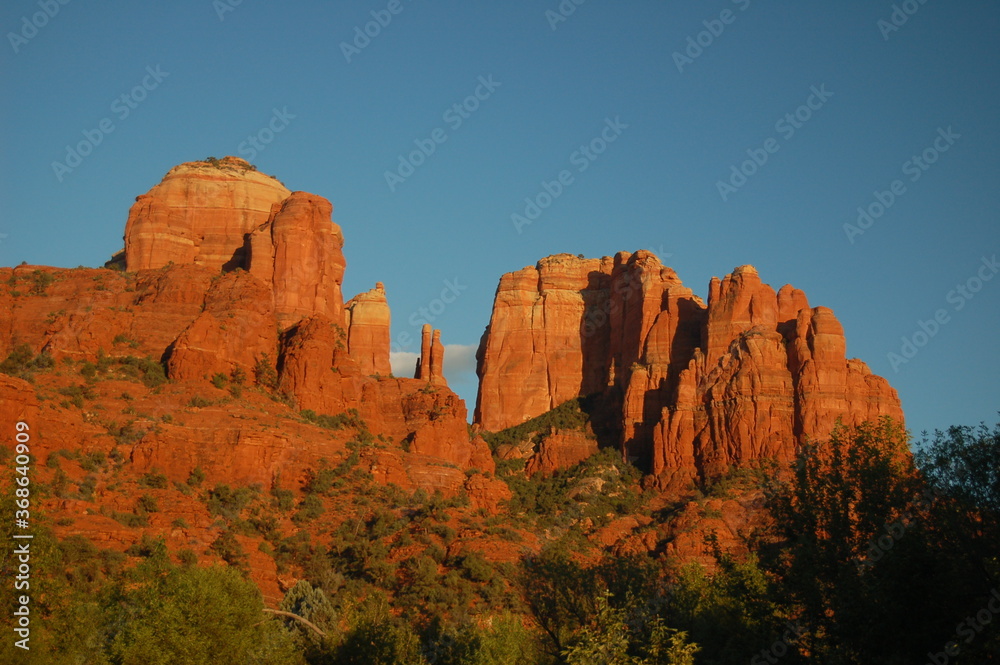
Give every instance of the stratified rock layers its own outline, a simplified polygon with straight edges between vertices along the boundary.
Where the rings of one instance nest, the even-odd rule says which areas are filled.
[[[475,422],[492,432],[519,424],[575,397],[598,395],[615,422],[594,424],[613,433],[625,453],[652,471],[664,487],[723,473],[728,467],[766,458],[788,461],[805,439],[826,437],[839,417],[846,425],[883,416],[903,420],[897,392],[859,360],[847,359],[843,329],[829,308],[810,308],[804,293],[787,285],[775,294],[751,266],[741,266],[722,280],[712,278],[707,306],[649,251],[585,260],[565,254],[543,258],[537,265],[501,277],[492,316],[478,351],[480,389]]]
[[[125,251],[127,270],[134,271],[162,268],[170,263],[203,265],[211,268],[244,267],[243,239],[246,234],[268,220],[273,206],[287,198],[290,192],[276,179],[256,171],[245,161],[235,158],[227,158],[215,164],[204,162],[185,163],[171,169],[162,181],[145,194],[138,196],[129,214],[125,232]]]
[[[320,414],[354,416],[359,428],[410,449],[416,458],[438,460],[458,469],[493,468],[486,443],[470,436],[464,402],[448,388],[443,376],[443,349],[439,331],[427,331],[426,377],[422,380],[393,378],[390,363],[390,311],[383,283],[345,303],[341,287],[346,266],[341,228],[332,221],[332,204],[325,198],[304,192],[290,192],[274,178],[261,173],[240,158],[228,158],[177,165],[131,208],[125,232],[125,274],[108,270],[79,272],[44,269],[53,283],[44,295],[16,301],[11,289],[0,293],[0,351],[9,352],[18,342],[59,357],[93,360],[102,355],[144,355],[163,361],[168,378],[175,381],[265,385],[292,400],[297,408]],[[415,473],[437,489],[447,484],[415,462]],[[11,271],[11,281],[32,271]]]

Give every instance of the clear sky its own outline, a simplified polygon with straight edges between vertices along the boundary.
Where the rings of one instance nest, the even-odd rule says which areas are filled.
[[[996,420],[1000,402],[1000,282],[990,261],[1000,253],[1000,133],[998,129],[1000,5],[970,0],[896,2],[864,0],[776,2],[719,0],[690,3],[594,0],[514,0],[509,2],[184,0],[155,3],[10,0],[0,10],[2,154],[0,169],[0,264],[100,265],[120,247],[129,206],[177,163],[227,154],[243,156],[290,187],[328,197],[346,237],[346,297],[384,281],[393,312],[394,340],[417,340],[424,307],[448,345],[450,383],[473,407],[476,387],[472,355],[488,319],[498,278],[552,253],[611,255],[620,250],[651,249],[702,297],[710,279],[750,262],[774,288],[790,282],[836,313],[846,329],[849,355],[861,358],[898,388],[912,430]],[[565,170],[563,189],[550,202],[540,193]],[[878,215],[858,225],[859,205]],[[526,196],[548,207],[526,211]],[[535,217],[516,228],[512,214]],[[417,351],[414,341],[396,351]]]

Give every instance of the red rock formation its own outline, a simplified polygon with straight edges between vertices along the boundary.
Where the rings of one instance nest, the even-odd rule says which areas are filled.
[[[245,272],[224,274],[215,280],[205,297],[205,309],[179,336],[173,344],[167,364],[168,376],[176,380],[210,379],[219,372],[230,378],[237,372],[252,381],[256,363],[265,358],[276,359],[278,350],[277,323],[271,303],[270,292],[261,282]]]
[[[346,263],[342,252],[343,238],[340,227],[332,222],[332,204],[325,198],[303,192],[295,192],[274,208],[266,222],[254,228],[248,239],[248,270],[273,289],[274,307],[279,320],[284,326],[314,314],[327,316],[339,325],[344,325],[343,300],[341,287]]]
[[[227,159],[217,164],[193,163],[175,168],[131,209],[123,258],[110,263],[130,271],[34,267],[0,268],[0,360],[22,344],[33,354],[48,353],[59,362],[53,370],[39,371],[30,383],[0,373],[0,421],[28,420],[33,435],[32,454],[54,463],[38,465],[39,483],[56,480],[55,463],[67,465],[61,482],[96,483],[95,499],[42,498],[47,514],[72,516],[73,524],[60,532],[85,535],[98,545],[124,551],[141,535],[112,516],[134,511],[139,478],[147,472],[166,475],[167,486],[141,488],[160,502],[161,511],[147,515],[146,533],[164,536],[172,550],[189,547],[210,562],[214,518],[184,484],[194,469],[202,469],[211,484],[275,486],[298,491],[309,472],[357,452],[358,470],[405,490],[468,494],[473,508],[495,513],[511,494],[505,483],[492,477],[494,460],[484,439],[470,436],[465,403],[444,384],[441,332],[428,330],[424,380],[392,378],[389,363],[389,311],[382,284],[344,305],[340,290],[345,266],[341,231],[331,220],[332,206],[326,199],[301,192],[291,193],[239,160]],[[258,538],[239,536],[250,557],[251,577],[266,590],[280,595],[275,561],[258,550]],[[216,373],[253,382],[259,372],[266,391],[225,392],[207,383]],[[114,469],[84,470],[84,457],[51,457],[60,448],[116,460]],[[342,429],[321,429],[303,419],[302,408],[342,418]],[[157,369],[160,361],[171,381],[153,388],[144,371]]]
[[[426,323],[422,326],[421,345],[421,351],[417,361],[415,373],[415,378],[425,381],[430,381],[431,377],[430,359],[431,351],[432,326]]]
[[[848,424],[885,415],[902,420],[898,396],[885,380],[872,374],[862,361],[846,359],[842,328],[827,308],[810,309],[804,293],[786,285],[777,293],[762,281],[753,266],[741,266],[722,280],[711,279],[707,307],[648,251],[589,261],[559,254],[501,279],[491,320],[479,349],[480,394],[475,420],[486,429],[502,429],[539,415],[570,398],[598,393],[612,409],[611,422],[594,422],[614,434],[628,455],[650,469],[665,487],[681,487],[693,480],[717,475],[731,466],[768,458],[788,461],[804,438],[827,436],[838,416]]]
[[[477,354],[480,383],[475,419],[485,430],[498,431],[545,412],[572,398],[601,390],[607,385],[608,370],[607,363],[609,337],[605,332],[608,320],[615,315],[610,309],[611,259],[580,259],[568,253],[544,258],[535,266],[504,275],[497,290],[492,317]]]
[[[30,383],[4,374],[0,373],[0,420],[9,430],[8,439],[13,441],[15,433],[15,424],[22,421],[27,421],[29,429],[28,434],[32,435],[31,428],[34,424],[38,406],[37,397]]]
[[[332,205],[322,197],[300,192],[290,192],[274,178],[258,172],[242,159],[228,157],[214,163],[193,161],[174,168],[132,207],[126,227],[124,261],[129,272],[155,269],[170,265],[201,265],[215,271],[248,270],[272,290],[271,301],[279,321],[286,326],[304,317],[322,313],[340,324],[343,314],[343,299],[341,291],[345,262],[342,251],[343,238],[339,227],[331,221]]]
[[[448,385],[443,373],[444,361],[444,346],[440,340],[441,330],[432,330],[430,324],[423,324],[422,331],[421,356],[417,359],[415,378],[429,382],[433,385]]]
[[[596,438],[590,433],[572,430],[568,431],[552,431],[543,439],[536,452],[529,460],[525,468],[528,476],[540,475],[544,477],[550,476],[557,470],[569,468],[583,461],[599,451]]]
[[[146,194],[138,196],[129,214],[125,232],[125,260],[129,271],[161,268],[169,263],[202,265],[216,270],[226,267],[232,268],[244,266],[243,241],[246,234],[267,220],[273,205],[287,198],[290,192],[276,179],[258,172],[244,160],[228,157],[214,164],[206,162],[193,162],[182,164],[170,170],[163,179]]]
[[[348,352],[358,365],[363,374],[375,374],[387,376],[392,373],[389,356],[391,341],[390,329],[391,317],[383,283],[379,281],[374,289],[358,295],[353,298],[345,305],[347,330],[347,342]]]

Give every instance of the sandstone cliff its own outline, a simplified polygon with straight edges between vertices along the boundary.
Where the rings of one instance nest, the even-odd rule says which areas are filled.
[[[839,417],[847,425],[884,415],[903,420],[898,396],[885,379],[875,376],[861,360],[847,359],[843,330],[829,308],[810,308],[804,293],[787,285],[777,292],[762,282],[753,266],[740,266],[722,280],[712,278],[707,306],[649,251],[584,260],[567,254],[543,258],[537,265],[501,277],[492,316],[478,351],[480,391],[475,418],[483,428],[494,431],[517,425],[577,396],[597,396],[606,409],[602,425],[624,452],[657,476],[662,487],[680,487],[692,480],[720,474],[730,467],[767,458],[788,461],[805,438],[825,437]]]
[[[244,235],[269,219],[273,205],[278,204],[289,196],[290,192],[276,179],[256,171],[246,162],[238,158],[228,157],[215,163],[193,162],[182,164],[170,170],[159,184],[145,194],[138,196],[129,214],[125,232],[125,258],[129,272],[160,268],[170,263],[203,265],[214,269],[244,267],[246,260],[243,249]]]
[[[237,157],[178,165],[132,207],[125,230],[125,273],[113,270],[64,270],[26,266],[7,271],[6,288],[0,291],[0,352],[5,358],[19,343],[57,359],[97,362],[100,358],[147,357],[162,363],[170,380],[189,383],[226,382],[275,390],[297,408],[332,415],[355,411],[368,431],[394,445],[466,470],[474,465],[492,468],[492,460],[469,435],[464,402],[448,389],[443,377],[443,348],[438,330],[429,338],[425,380],[392,378],[389,361],[390,311],[382,283],[344,304],[341,289],[345,266],[342,229],[332,221],[332,204],[321,196],[291,191]],[[422,474],[431,488],[446,489],[456,483]]]
[[[350,357],[359,365],[362,374],[375,374],[387,376],[392,374],[389,355],[391,343],[391,314],[382,282],[378,282],[374,289],[358,295],[351,299],[345,306],[347,321],[347,343]]]

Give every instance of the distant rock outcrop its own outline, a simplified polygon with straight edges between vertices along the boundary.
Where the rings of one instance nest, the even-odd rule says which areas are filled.
[[[312,315],[323,315],[343,324],[343,298],[341,289],[346,263],[342,250],[344,242],[340,227],[332,221],[332,204],[325,198],[303,192],[294,192],[273,209],[267,221],[253,230],[245,241],[247,260],[246,269],[271,287],[276,315],[281,323],[287,324]]]
[[[885,415],[903,420],[897,392],[859,360],[846,358],[843,330],[829,308],[810,308],[804,293],[786,285],[778,293],[762,282],[753,266],[740,266],[722,280],[711,279],[707,306],[649,251],[596,260],[558,254],[500,279],[492,317],[478,350],[480,389],[476,412],[476,424],[493,431],[515,426],[577,396],[597,395],[605,408],[605,422],[595,422],[595,428],[611,433],[626,454],[648,468],[663,486],[681,486],[691,480],[719,474],[731,466],[766,458],[788,461],[806,438],[826,437],[838,418],[848,425]]]
[[[357,362],[363,374],[388,376],[392,373],[389,354],[391,339],[390,327],[391,317],[383,283],[379,281],[373,289],[355,296],[346,305],[347,343],[349,355]]]
[[[136,271],[160,268],[170,264],[198,264],[214,269],[244,267],[246,263],[243,240],[245,235],[269,219],[273,207],[291,194],[277,179],[258,172],[242,159],[228,157],[214,162],[189,162],[175,167],[168,172],[162,181],[145,194],[138,196],[130,211],[125,231],[125,260],[128,271]]]
[[[428,382],[434,385],[448,385],[443,375],[444,357],[444,346],[440,339],[441,335],[441,330],[432,330],[431,324],[424,324],[422,328],[421,354],[417,361],[415,372],[415,378]]]
[[[124,257],[111,262],[127,270],[64,270],[27,266],[4,270],[6,284],[39,284],[25,294],[13,287],[0,289],[0,351],[5,357],[17,344],[27,344],[33,352],[94,362],[103,357],[145,356],[162,362],[171,381],[220,385],[265,385],[298,409],[338,418],[395,446],[401,456],[398,483],[456,490],[465,480],[464,469],[492,470],[492,459],[482,440],[470,437],[465,403],[445,385],[440,331],[427,331],[426,377],[422,380],[393,378],[390,363],[390,311],[382,282],[344,304],[341,287],[346,265],[341,228],[332,221],[332,204],[322,196],[291,191],[239,158],[228,158],[178,165],[132,207],[126,227]],[[450,465],[451,472],[426,471],[430,459]],[[230,450],[235,469],[240,450]]]

